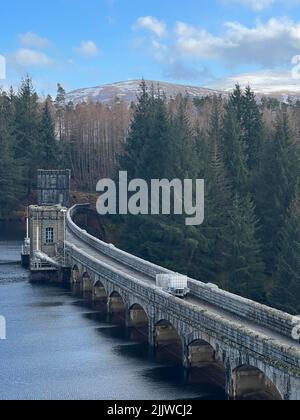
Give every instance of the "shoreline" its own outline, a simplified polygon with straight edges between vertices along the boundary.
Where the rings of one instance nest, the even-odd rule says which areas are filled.
[[[37,202],[37,196],[35,192],[21,201],[17,204],[17,209],[7,215],[0,216],[0,222],[13,222],[11,223],[17,222],[21,223],[26,221],[27,207]],[[91,204],[91,208],[96,208],[96,201],[99,196],[95,193],[73,190],[70,194],[72,204],[79,203],[85,203],[89,202]]]

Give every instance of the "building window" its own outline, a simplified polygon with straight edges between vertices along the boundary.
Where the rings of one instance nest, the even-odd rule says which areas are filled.
[[[54,229],[52,228],[46,228],[46,244],[53,244],[54,242]]]

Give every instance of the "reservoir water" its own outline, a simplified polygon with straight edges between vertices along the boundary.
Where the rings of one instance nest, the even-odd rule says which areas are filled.
[[[150,350],[147,344],[131,338],[125,328],[108,320],[104,314],[98,312],[81,299],[73,296],[70,290],[57,287],[31,285],[28,281],[28,272],[20,267],[20,252],[21,242],[24,234],[20,225],[11,223],[5,224],[0,222],[0,314],[5,316],[7,324],[7,341],[0,341],[0,399],[5,400],[63,399],[124,400],[167,400],[190,399],[210,400],[225,399],[225,395],[217,388],[203,381],[192,384],[181,367],[159,361]]]

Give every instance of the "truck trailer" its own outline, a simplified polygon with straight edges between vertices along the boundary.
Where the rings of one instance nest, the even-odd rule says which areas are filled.
[[[156,286],[160,288],[164,291],[172,295],[180,298],[184,298],[188,295],[190,291],[188,287],[188,280],[187,276],[175,273],[174,274],[170,273],[171,274],[158,274],[156,277]]]

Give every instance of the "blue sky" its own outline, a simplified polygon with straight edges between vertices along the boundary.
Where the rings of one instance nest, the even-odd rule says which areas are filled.
[[[144,77],[148,79],[217,87],[230,87],[237,81],[263,87],[296,89],[300,83],[300,78],[292,77],[292,69],[300,60],[300,0],[184,0],[55,0],[43,2],[39,0],[2,0],[0,8],[1,25],[0,54],[7,58],[7,78],[0,81],[1,85],[17,84],[21,77],[28,73],[33,77],[38,93],[55,93],[57,81],[62,83],[67,90]]]

